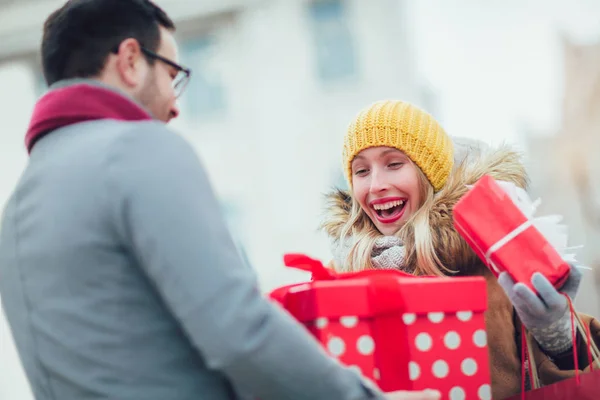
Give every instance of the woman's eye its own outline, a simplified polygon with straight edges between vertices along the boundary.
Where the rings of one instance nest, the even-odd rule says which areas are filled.
[[[359,169],[357,170],[356,170],[354,174],[360,176],[364,175],[369,171],[366,169]]]
[[[387,165],[391,168],[398,168],[402,166],[404,164],[401,162],[397,162],[393,163],[389,163],[391,164]]]

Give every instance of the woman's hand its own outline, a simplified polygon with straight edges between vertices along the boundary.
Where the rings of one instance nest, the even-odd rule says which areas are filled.
[[[440,392],[433,390],[427,390],[421,391],[402,391],[390,392],[385,395],[388,400],[437,400],[441,398]]]
[[[537,295],[523,283],[515,283],[508,273],[504,272],[500,274],[498,281],[506,293],[513,305],[522,322],[546,352],[555,355],[567,350],[572,346],[572,335],[570,325],[570,310],[566,299],[562,293],[568,294],[571,299],[575,299],[583,275],[575,266],[571,265],[571,271],[566,283],[557,291],[545,276],[539,273],[532,274],[531,283],[538,293]]]

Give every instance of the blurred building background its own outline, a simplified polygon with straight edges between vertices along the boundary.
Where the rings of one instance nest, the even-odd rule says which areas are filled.
[[[323,194],[334,186],[345,186],[340,167],[341,139],[349,121],[361,107],[381,98],[397,98],[414,102],[435,115],[451,134],[493,143],[508,142],[524,150],[532,179],[532,193],[543,198],[541,212],[564,214],[570,228],[573,245],[583,244],[578,259],[595,269],[588,274],[576,305],[580,310],[600,316],[596,286],[600,280],[600,252],[595,246],[600,237],[600,162],[593,157],[600,147],[600,85],[600,7],[594,0],[563,1],[389,0],[157,0],[177,22],[182,63],[193,69],[193,78],[181,102],[182,115],[171,125],[193,143],[207,167],[241,251],[257,271],[264,290],[307,277],[284,268],[280,259],[285,252],[304,252],[327,261],[330,257],[327,240],[317,230],[323,206]],[[7,199],[27,161],[23,138],[34,102],[45,90],[37,55],[43,20],[65,0],[0,0],[0,208]],[[0,399],[31,399],[6,323],[0,316]]]

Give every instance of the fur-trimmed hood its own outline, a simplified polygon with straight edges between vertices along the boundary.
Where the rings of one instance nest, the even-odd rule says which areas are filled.
[[[455,166],[444,187],[435,194],[434,200],[429,207],[429,223],[431,227],[432,241],[437,256],[442,264],[448,269],[461,275],[474,273],[474,268],[481,264],[477,256],[470,248],[454,228],[452,218],[452,210],[457,201],[467,192],[468,187],[485,175],[489,175],[498,180],[508,181],[526,189],[528,185],[528,178],[522,160],[521,155],[508,147],[504,146],[500,148],[469,152],[460,163]],[[338,190],[327,195],[328,205],[322,227],[334,242],[339,239],[343,227],[350,215],[351,205],[351,197],[348,192]],[[416,257],[411,225],[407,225],[407,229],[403,229],[401,238],[406,248],[406,257],[405,261],[407,269],[414,270],[416,266]]]

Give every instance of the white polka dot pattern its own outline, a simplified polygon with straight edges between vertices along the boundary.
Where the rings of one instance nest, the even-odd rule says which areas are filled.
[[[409,377],[411,381],[415,381],[419,378],[421,374],[420,367],[416,362],[411,361],[410,363],[409,361]]]
[[[428,313],[428,319],[433,323],[441,323],[444,319],[444,313],[442,312],[432,312]]]
[[[419,334],[418,334],[415,341],[415,345],[417,349],[424,352],[430,350],[432,346],[432,340],[430,335],[426,333],[421,333]]]
[[[382,387],[392,387],[393,379],[399,379],[397,370],[390,372],[383,367],[390,361],[384,361],[387,354],[397,354],[398,349],[386,348],[388,344],[406,340],[408,345],[407,352],[402,351],[403,362],[408,368],[408,379],[412,382],[415,390],[431,387],[443,392],[443,398],[457,400],[474,399],[487,400],[491,398],[487,352],[488,341],[483,313],[479,311],[471,311],[466,303],[459,309],[452,309],[448,306],[457,303],[454,298],[438,302],[436,307],[429,307],[415,300],[413,304],[418,305],[419,309],[406,308],[405,312],[400,312],[395,318],[399,317],[402,330],[386,337],[380,335],[377,318],[353,310],[345,314],[323,318],[318,318],[306,324],[309,329],[324,345],[330,355]],[[386,320],[382,327],[388,324],[390,320]],[[385,332],[389,332],[389,328],[385,327]]]
[[[489,372],[487,368],[487,335],[485,329],[485,321],[482,313],[475,313],[467,309],[459,311],[450,312],[403,313],[402,318],[409,335],[412,346],[411,355],[408,366],[409,379],[414,382],[415,388],[433,387],[445,393],[445,398],[458,400],[471,399],[491,399],[491,391],[489,383]]]
[[[316,319],[315,324],[318,329],[324,329],[328,324],[328,319],[324,317],[321,317]]]
[[[474,333],[473,337],[473,341],[476,346],[482,348],[486,346],[487,346],[487,335],[485,331],[483,330],[478,330]]]
[[[357,348],[359,353],[363,355],[369,355],[373,354],[375,348],[375,344],[372,337],[368,335],[363,335],[358,339],[357,344]]]
[[[466,398],[466,394],[464,389],[460,387],[456,386],[458,387],[454,387],[450,390],[449,395],[450,400],[465,400]]]
[[[376,380],[380,380],[381,379],[380,372],[378,368],[375,368],[373,371],[373,376]]]
[[[471,358],[466,358],[461,364],[461,369],[464,374],[468,376],[472,376],[473,375],[477,372],[477,364],[475,360]]]
[[[327,347],[328,350],[333,356],[338,357],[345,353],[345,345],[344,340],[338,337],[331,337],[328,342]]]
[[[449,371],[449,367],[447,363],[443,360],[438,360],[433,363],[432,370],[434,376],[438,378],[444,378],[448,375]]]
[[[354,316],[343,316],[345,317],[341,317],[340,320],[341,325],[347,328],[351,328],[355,327],[358,323],[358,317]]]
[[[406,313],[402,315],[403,321],[406,325],[411,325],[415,323],[416,319],[416,314],[412,313]]]
[[[456,313],[458,320],[465,322],[470,321],[473,315],[474,314],[470,311],[460,311]]]
[[[449,331],[444,337],[444,343],[447,348],[451,350],[456,350],[460,345],[460,336],[457,332],[453,331]]]
[[[478,391],[478,396],[480,400],[491,400],[492,398],[491,393],[491,389],[490,385],[486,384],[485,384],[481,386]]]

